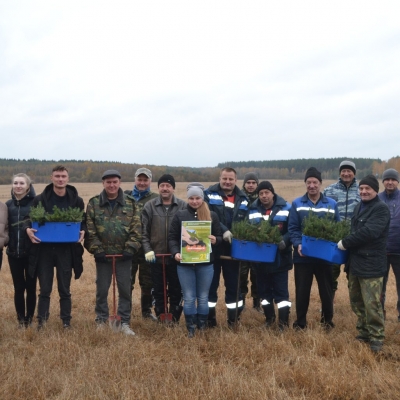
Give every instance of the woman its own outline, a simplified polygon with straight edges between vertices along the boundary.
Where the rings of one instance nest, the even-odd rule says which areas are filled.
[[[7,249],[7,253],[14,286],[14,302],[20,327],[27,327],[31,324],[36,305],[36,277],[29,276],[28,269],[28,256],[31,243],[23,227],[22,220],[29,214],[31,205],[35,196],[35,192],[31,183],[31,179],[25,173],[20,173],[13,176],[11,194],[13,198],[6,202],[8,209],[9,235],[9,243]]]
[[[184,312],[189,339],[193,337],[195,333],[196,326],[201,330],[205,329],[209,312],[208,305],[208,295],[214,272],[213,264],[213,260],[215,253],[215,247],[219,245],[222,241],[222,233],[219,221],[217,215],[209,210],[208,205],[204,202],[203,185],[196,183],[188,184],[187,191],[188,204],[186,210],[180,210],[175,214],[170,227],[168,238],[170,252],[178,264],[177,270],[180,283],[182,288],[184,301]],[[211,221],[211,233],[208,237],[212,246],[212,251],[210,255],[210,261],[201,263],[182,263],[181,247],[182,235],[182,221],[198,221]]]

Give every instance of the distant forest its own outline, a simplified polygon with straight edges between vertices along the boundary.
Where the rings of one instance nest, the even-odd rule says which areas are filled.
[[[204,182],[218,182],[220,169],[227,166],[234,168],[238,174],[238,179],[243,179],[244,175],[251,171],[257,173],[260,179],[303,179],[306,170],[311,166],[318,168],[322,173],[323,179],[337,179],[339,174],[338,168],[341,161],[349,159],[356,163],[357,171],[357,177],[363,177],[368,174],[372,173],[380,177],[384,170],[388,168],[394,168],[400,171],[400,157],[398,156],[386,161],[375,159],[344,157],[321,159],[272,160],[260,161],[234,161],[221,163],[214,167],[195,168],[133,164],[117,162],[113,162],[74,160],[44,160],[30,159],[26,160],[10,159],[0,159],[0,184],[9,184],[14,174],[22,172],[30,176],[35,183],[48,183],[52,168],[56,165],[62,164],[68,169],[71,182],[99,182],[104,171],[108,169],[117,169],[121,173],[123,181],[133,181],[136,169],[140,167],[147,167],[153,172],[153,181],[157,181],[160,176],[166,173],[173,175],[176,181],[183,182],[199,181]]]

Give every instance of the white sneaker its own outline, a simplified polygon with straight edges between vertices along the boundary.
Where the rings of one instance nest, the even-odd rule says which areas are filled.
[[[125,323],[123,323],[121,328],[121,332],[124,333],[124,334],[130,336],[128,335],[135,336],[135,332],[130,328],[129,324]]]

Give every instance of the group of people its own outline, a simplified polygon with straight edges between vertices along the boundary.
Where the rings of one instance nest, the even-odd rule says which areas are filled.
[[[226,319],[229,327],[237,325],[244,307],[250,273],[253,307],[264,313],[266,328],[276,324],[275,305],[278,312],[277,326],[281,331],[288,327],[291,308],[288,286],[288,272],[294,267],[296,318],[293,324],[294,329],[301,330],[306,328],[312,281],[316,277],[321,303],[321,324],[326,329],[333,329],[333,302],[341,267],[314,257],[305,256],[302,252],[303,221],[311,212],[320,218],[330,214],[335,221],[348,220],[351,224],[351,233],[336,244],[340,250],[349,250],[349,259],[345,266],[352,309],[357,316],[357,340],[368,343],[372,351],[381,351],[384,338],[384,310],[386,286],[390,264],[394,271],[398,296],[397,307],[400,321],[400,222],[399,172],[391,168],[383,173],[384,192],[379,193],[379,183],[375,176],[369,175],[357,182],[355,163],[345,160],[339,166],[339,181],[322,190],[322,174],[314,166],[307,169],[304,180],[306,192],[290,204],[276,192],[270,181],[261,181],[253,171],[245,175],[242,189],[238,188],[236,170],[228,167],[221,169],[219,182],[206,189],[199,183],[193,182],[187,186],[186,201],[175,197],[175,178],[167,173],[158,179],[158,194],[151,191],[152,172],[146,168],[136,170],[133,190],[121,190],[121,174],[116,170],[106,170],[102,177],[103,191],[89,200],[81,223],[79,239],[76,243],[42,243],[31,226],[29,215],[30,208],[41,203],[50,214],[55,206],[61,209],[72,207],[84,210],[84,204],[75,187],[68,184],[68,170],[60,165],[53,169],[50,183],[40,195],[36,195],[30,178],[24,174],[16,174],[12,180],[11,198],[5,205],[0,202],[0,248],[6,247],[15,290],[15,308],[20,326],[30,326],[36,308],[36,280],[40,290],[37,310],[38,330],[42,329],[49,317],[50,302],[55,266],[60,300],[60,317],[66,330],[71,327],[71,300],[70,285],[73,271],[77,280],[83,271],[83,247],[93,254],[96,266],[96,321],[98,329],[102,329],[109,318],[107,298],[112,276],[112,256],[116,256],[116,279],[119,297],[118,310],[123,332],[128,335],[135,335],[130,326],[133,291],[137,270],[139,274],[142,317],[157,321],[168,312],[173,322],[178,323],[183,310],[189,337],[194,337],[196,329],[203,330],[217,326],[216,308],[221,271],[225,286]],[[231,257],[232,227],[236,222],[247,221],[251,224],[260,224],[265,219],[278,228],[283,238],[278,246],[279,255],[274,263],[239,262]],[[211,230],[208,237],[211,247],[209,260],[203,262],[184,262],[182,256],[182,225],[183,221],[210,221]]]

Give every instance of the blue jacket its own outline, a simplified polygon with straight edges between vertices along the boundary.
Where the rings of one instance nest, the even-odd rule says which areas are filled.
[[[386,249],[388,254],[396,254],[400,255],[400,192],[397,188],[392,194],[388,194],[384,191],[378,194],[379,198],[389,207],[390,215],[390,224],[389,233],[387,241],[387,245]]]
[[[293,201],[291,210],[289,216],[289,223],[288,228],[291,241],[294,247],[294,253],[293,255],[294,263],[327,263],[326,261],[312,257],[301,257],[298,252],[298,247],[302,242],[303,219],[308,216],[310,211],[317,215],[318,217],[322,218],[328,213],[334,213],[334,218],[336,221],[340,221],[339,213],[336,201],[326,196],[321,193],[320,198],[316,205],[308,198],[307,194],[297,198]]]
[[[339,177],[339,181],[331,185],[324,189],[324,195],[331,198],[337,202],[340,218],[342,220],[350,220],[353,214],[355,206],[361,201],[359,193],[359,186],[355,177],[348,188]]]
[[[279,272],[292,269],[293,265],[292,251],[292,247],[288,230],[288,222],[291,205],[281,197],[275,194],[274,202],[268,220],[272,226],[278,226],[286,246],[286,248],[280,251],[280,264],[278,268],[274,268],[273,272]],[[259,224],[264,219],[266,210],[259,199],[258,199],[252,203],[247,217],[250,223]]]

